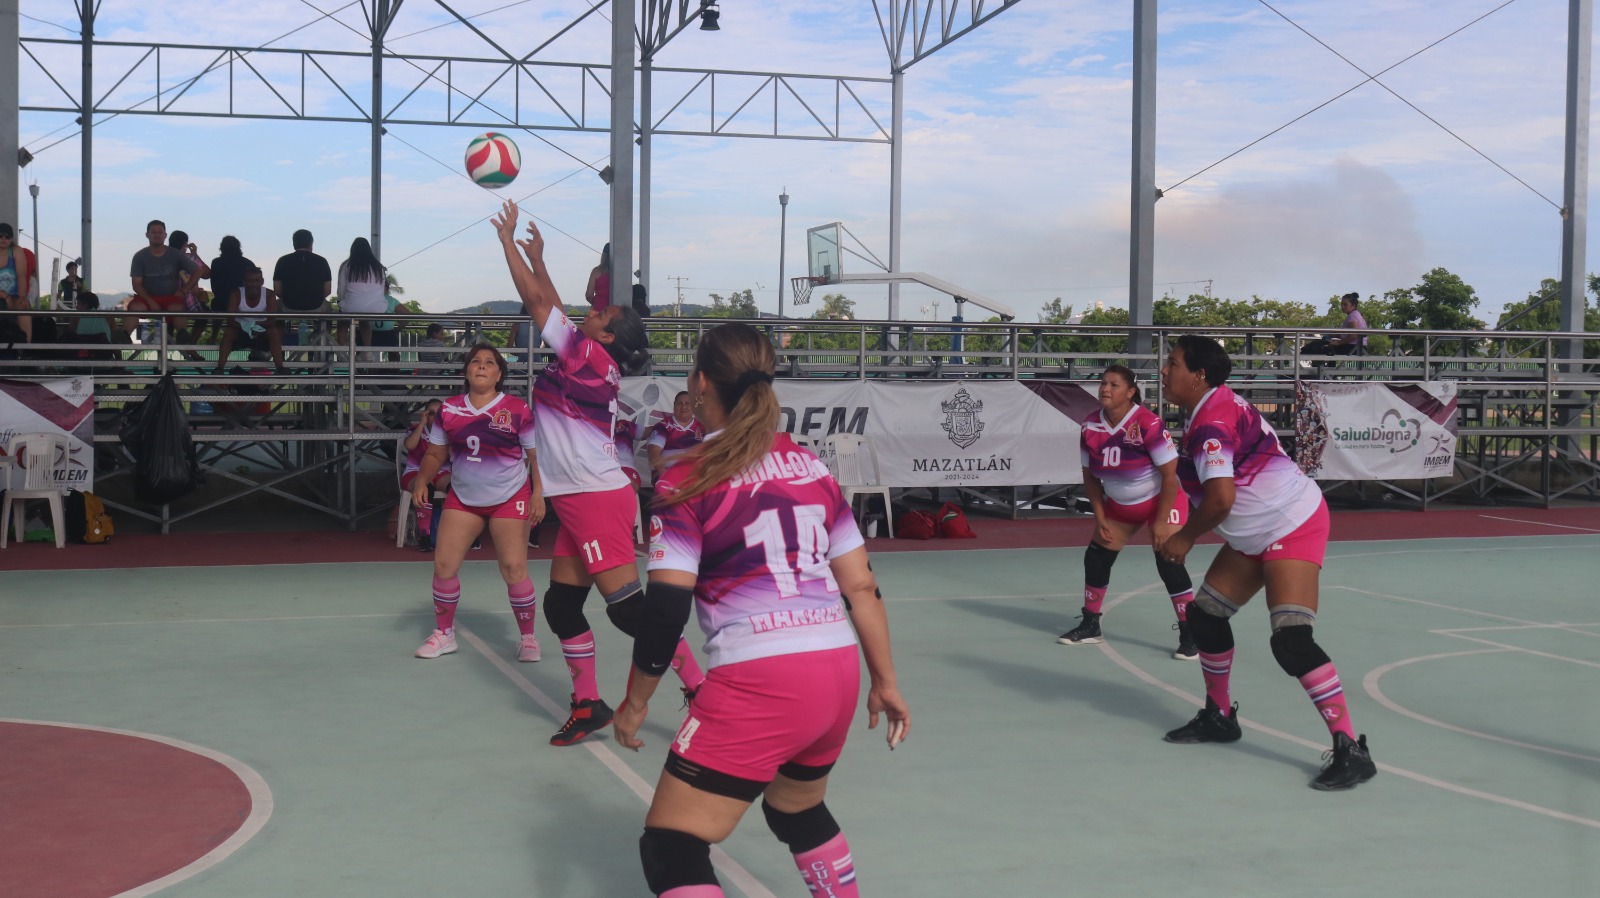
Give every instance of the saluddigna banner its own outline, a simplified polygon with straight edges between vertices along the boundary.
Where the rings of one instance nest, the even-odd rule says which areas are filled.
[[[1406,480],[1445,477],[1453,473],[1457,433],[1457,383],[1450,381],[1411,383],[1349,382],[1301,382],[1296,384],[1295,453],[1297,463],[1308,476],[1324,480]]]

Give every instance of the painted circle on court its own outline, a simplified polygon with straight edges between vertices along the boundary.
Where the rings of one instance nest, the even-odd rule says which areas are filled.
[[[4,869],[8,898],[146,895],[216,864],[258,831],[272,812],[272,796],[261,777],[240,762],[202,747],[154,735],[41,721],[0,720],[0,783],[0,869]]]

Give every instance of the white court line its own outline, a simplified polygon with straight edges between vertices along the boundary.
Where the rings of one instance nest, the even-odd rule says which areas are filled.
[[[105,727],[50,721],[0,718],[0,722],[58,727],[129,736],[167,745],[216,761],[229,769],[246,787],[251,800],[251,810],[239,828],[226,840],[189,864],[165,876],[117,894],[112,898],[143,898],[216,866],[254,837],[264,826],[274,811],[274,798],[266,781],[249,766],[230,756],[192,743],[148,733]]]
[[[1378,762],[1376,767],[1386,772],[1446,791],[1593,828],[1600,829],[1600,820],[1586,818],[1528,802],[1470,788],[1385,763]],[[1115,663],[1141,681],[1174,695],[1196,706],[1203,706],[1203,700],[1184,690],[1170,685],[1127,660],[1106,641],[1096,646]],[[1270,735],[1291,743],[1316,750],[1326,750],[1326,746],[1243,718],[1239,723],[1243,727]],[[1154,588],[1154,583],[1134,592],[1124,593],[1106,602],[1105,611],[1138,593]]]
[[[19,629],[68,628],[151,625],[229,623],[283,622],[388,618],[396,618],[423,614],[424,610],[413,612],[319,615],[240,618],[175,618],[129,621],[118,621],[66,623],[0,624],[0,630]]]
[[[458,624],[455,629],[466,641],[520,690],[532,699],[558,723],[565,721],[570,708],[557,702],[531,683],[526,677],[467,628]],[[579,744],[598,760],[647,805],[652,802],[654,789],[624,763],[610,748],[608,736],[587,738]],[[734,885],[751,898],[775,898],[777,897],[719,846],[712,845],[711,855],[714,865],[723,872]]]
[[[1402,596],[1380,593],[1342,585],[1332,585],[1326,588],[1342,590],[1366,596],[1385,599],[1451,611],[1463,614],[1508,622],[1513,624],[1531,626],[1544,626],[1543,622],[1533,621],[1434,602]]]
[[[1551,623],[1553,624],[1529,624],[1494,627],[1483,627],[1436,629],[1427,632],[1442,635],[1456,635],[1464,633],[1541,630],[1556,630],[1593,638],[1600,638],[1600,633],[1592,633],[1583,628],[1600,626],[1600,624],[1589,624]]]
[[[1495,520],[1517,523],[1534,526],[1540,526],[1581,531],[1591,533],[1600,533],[1600,529],[1588,528],[1565,525],[1536,521],[1531,521],[1485,514],[1480,514],[1479,517]]]
[[[1372,697],[1389,710],[1434,727],[1498,743],[1574,759],[1600,763],[1600,756],[1587,755],[1507,738],[1443,722],[1412,711],[1389,699],[1381,690],[1378,684],[1379,679],[1391,670],[1415,663],[1439,659],[1511,651],[1515,649],[1486,648],[1415,657],[1398,661],[1372,670],[1363,678],[1363,686]]]
[[[1600,668],[1600,663],[1553,654],[1486,639],[1458,634],[1449,634],[1456,638],[1489,646],[1499,649],[1519,652],[1548,659],[1561,661],[1587,667]]]

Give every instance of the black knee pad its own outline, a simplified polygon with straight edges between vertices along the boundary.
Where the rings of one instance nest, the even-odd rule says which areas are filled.
[[[1156,553],[1156,565],[1159,575],[1169,594],[1173,596],[1192,591],[1193,587],[1192,579],[1183,564],[1168,560],[1159,553]]]
[[[571,639],[591,629],[583,612],[583,605],[591,588],[552,582],[546,592],[544,605],[546,620],[558,639]]]
[[[762,810],[768,826],[777,838],[790,848],[791,854],[798,854],[818,848],[840,833],[840,828],[824,802],[798,813],[779,812],[763,799]]]
[[[1084,556],[1085,582],[1088,587],[1103,588],[1109,584],[1111,570],[1120,551],[1109,549],[1093,540],[1086,550]]]
[[[1232,649],[1235,644],[1230,621],[1209,612],[1198,604],[1190,602],[1187,612],[1187,622],[1190,633],[1199,651],[1209,654],[1220,654]]]
[[[1313,627],[1306,625],[1283,627],[1274,632],[1270,642],[1273,654],[1282,669],[1292,677],[1299,678],[1330,662],[1330,657],[1313,639]]]
[[[710,858],[710,845],[704,840],[684,832],[660,828],[646,827],[639,843],[644,876],[652,893],[658,896],[671,889],[694,885],[716,885],[717,881]]]

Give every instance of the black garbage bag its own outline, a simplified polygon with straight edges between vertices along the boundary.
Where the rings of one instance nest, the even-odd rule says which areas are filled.
[[[119,432],[120,439],[135,462],[135,495],[141,501],[156,505],[169,503],[191,492],[204,482],[179,392],[171,374],[163,376],[138,409],[125,420]]]

